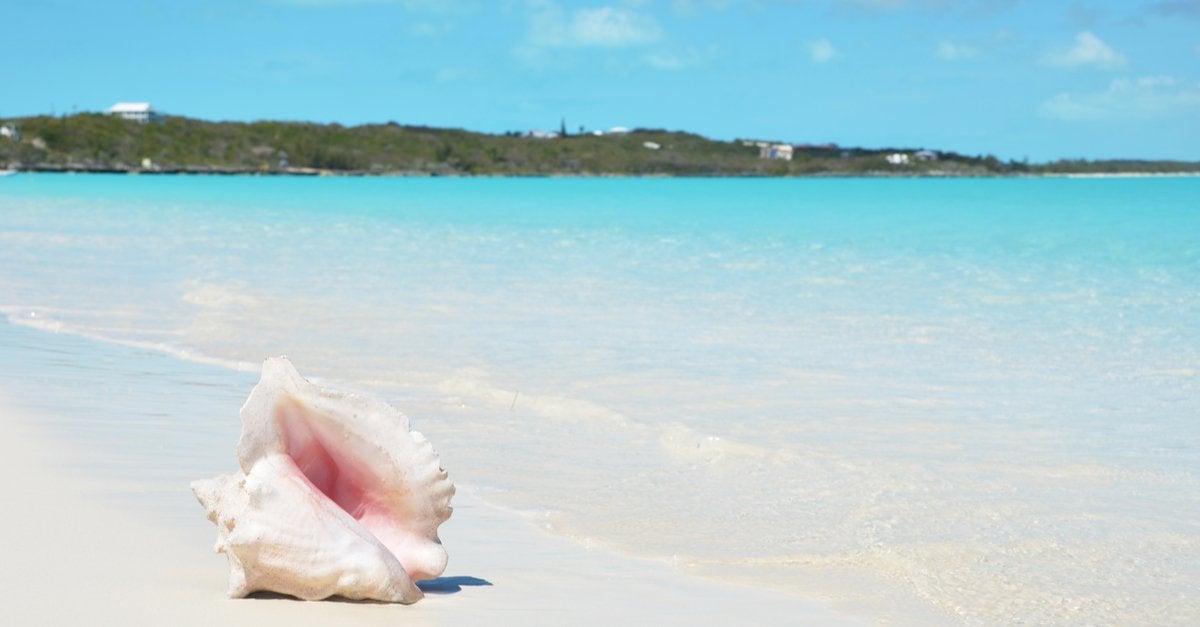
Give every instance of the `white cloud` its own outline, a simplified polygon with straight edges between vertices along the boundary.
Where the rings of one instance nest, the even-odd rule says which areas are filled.
[[[822,38],[809,43],[808,47],[811,59],[817,63],[826,63],[833,60],[838,56],[838,52],[827,38]]]
[[[706,66],[719,55],[719,50],[713,46],[703,48],[690,47],[686,49],[677,51],[657,51],[644,55],[643,60],[648,66],[662,70],[674,71]]]
[[[1055,67],[1072,68],[1090,67],[1101,69],[1119,69],[1128,65],[1128,60],[1089,31],[1083,31],[1075,36],[1075,45],[1069,49],[1061,50],[1049,54],[1044,57],[1044,62]]]
[[[607,6],[589,9],[577,9],[568,14],[555,5],[547,3],[533,14],[530,44],[542,47],[606,47],[613,48],[646,45],[662,39],[662,32],[657,23],[652,17],[626,8]]]
[[[1067,93],[1061,93],[1042,103],[1040,110],[1042,114],[1050,117],[1068,121],[1102,120],[1108,117],[1108,111],[1102,106],[1095,102],[1097,95],[1074,95]]]
[[[597,9],[582,9],[575,12],[571,33],[584,45],[617,46],[636,45],[654,42],[661,38],[661,32],[656,22],[651,18],[625,9],[609,7],[602,7]]]
[[[1169,76],[1150,76],[1134,79],[1123,78],[1112,80],[1106,90],[1092,93],[1060,93],[1043,103],[1041,109],[1042,115],[1068,121],[1096,121],[1151,118],[1183,113],[1200,115],[1200,83]]]
[[[645,55],[644,60],[648,65],[657,69],[668,70],[681,70],[689,66],[687,60],[679,54],[663,52],[656,52]]]
[[[959,44],[948,41],[943,41],[939,43],[936,52],[937,57],[948,61],[955,61],[969,59],[975,57],[979,51],[975,47],[964,44]]]

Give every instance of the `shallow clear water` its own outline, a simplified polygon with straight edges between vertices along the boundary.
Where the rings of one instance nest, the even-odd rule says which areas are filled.
[[[453,476],[561,534],[636,554],[673,559],[682,569],[784,588],[834,601],[869,617],[909,618],[931,610],[967,622],[1186,623],[1200,611],[1200,294],[1200,179],[756,180],[524,179],[310,179],[20,175],[0,185],[0,308],[13,322],[145,347],[250,371],[267,355],[288,354],[304,374],[382,395],[402,407],[437,446]]]

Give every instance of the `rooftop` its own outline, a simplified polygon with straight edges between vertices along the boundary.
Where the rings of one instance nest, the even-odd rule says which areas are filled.
[[[146,102],[118,102],[108,109],[109,113],[134,113],[149,112],[153,110],[150,104]]]

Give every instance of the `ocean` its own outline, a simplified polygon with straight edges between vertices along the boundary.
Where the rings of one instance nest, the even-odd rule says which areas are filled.
[[[62,333],[139,349],[150,382],[156,360],[195,362],[237,371],[247,393],[262,358],[286,354],[309,379],[382,397],[401,408],[435,445],[454,481],[553,534],[616,552],[670,561],[683,573],[786,590],[874,620],[963,623],[1186,624],[1200,616],[1200,230],[1200,178],[890,179],[651,179],[293,178],[20,174],[0,181],[0,311],[11,325],[1,336],[46,347],[58,368],[105,371],[61,343]],[[216,436],[236,429],[237,414],[200,416],[157,403],[155,433],[195,443],[185,451],[232,450]],[[137,385],[114,385],[87,432],[121,447],[122,413],[138,406]],[[197,395],[210,392],[205,369],[195,369]],[[146,465],[174,463],[147,450]]]

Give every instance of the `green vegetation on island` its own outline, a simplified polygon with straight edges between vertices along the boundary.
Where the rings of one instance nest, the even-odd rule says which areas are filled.
[[[1152,173],[1200,173],[1200,162],[1110,160],[1102,161],[1068,160],[1039,164],[910,148],[872,149],[782,144],[742,140],[716,141],[691,133],[640,128],[627,132],[529,135],[520,133],[492,134],[390,123],[355,126],[272,121],[242,122],[214,122],[168,115],[146,124],[105,114],[88,113],[69,116],[35,116],[0,121],[9,131],[0,140],[0,167],[20,170],[166,173],[310,174],[323,173],[361,174],[462,175],[797,176],[836,175],[963,176]]]

